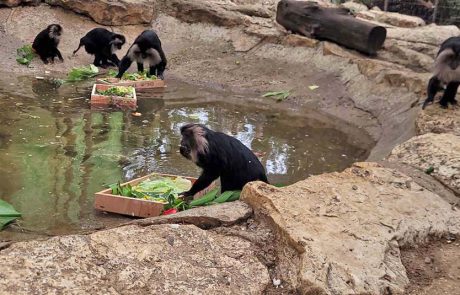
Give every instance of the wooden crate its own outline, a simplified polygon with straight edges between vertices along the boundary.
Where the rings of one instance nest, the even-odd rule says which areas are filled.
[[[108,96],[99,94],[98,95],[97,90],[104,91],[117,85],[103,84],[94,84],[91,95],[91,105],[100,106],[104,106],[113,105],[118,107],[122,107],[137,108],[137,98],[135,89],[133,89],[133,97]]]
[[[145,91],[153,89],[162,89],[166,87],[164,80],[156,79],[158,80],[145,80],[139,81],[121,80],[117,78],[101,78],[96,81],[103,84],[107,84],[119,86],[130,86],[134,87],[137,91]]]
[[[132,216],[135,217],[150,217],[159,216],[162,212],[165,204],[155,201],[132,198],[112,194],[110,189],[105,189],[95,194],[94,204],[94,208],[98,210]],[[180,176],[167,174],[153,173],[152,174],[132,180],[121,185],[129,184],[133,186],[153,176],[158,176],[175,178]],[[199,198],[217,186],[214,181],[209,187],[195,195],[194,198]],[[198,179],[190,177],[183,177],[194,183]]]

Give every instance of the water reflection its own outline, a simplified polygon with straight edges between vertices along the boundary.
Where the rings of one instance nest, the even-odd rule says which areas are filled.
[[[99,214],[92,209],[93,194],[103,188],[106,184],[138,177],[150,172],[159,172],[183,175],[198,176],[199,170],[194,164],[182,158],[178,152],[180,137],[179,130],[182,125],[191,122],[202,123],[213,129],[233,135],[258,154],[269,175],[269,180],[274,183],[291,183],[317,173],[340,170],[367,156],[366,148],[358,147],[354,139],[329,126],[311,119],[290,117],[283,113],[264,111],[248,106],[244,107],[217,102],[222,95],[181,83],[172,83],[163,95],[156,94],[139,99],[138,112],[143,114],[139,117],[132,116],[131,112],[116,110],[90,110],[87,99],[91,84],[69,85],[58,88],[52,83],[26,78],[24,80],[0,82],[0,147],[0,197],[12,203],[23,215],[20,224],[22,228],[35,232],[54,234],[74,232],[86,228],[94,228],[121,221],[119,216]],[[20,235],[14,228],[0,233],[0,239],[16,238]],[[153,100],[150,96],[163,97]]]

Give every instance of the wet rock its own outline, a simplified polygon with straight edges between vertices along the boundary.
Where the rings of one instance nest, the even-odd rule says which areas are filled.
[[[252,208],[245,203],[238,201],[196,208],[169,215],[143,219],[134,221],[132,223],[144,226],[157,224],[178,223],[193,224],[202,228],[209,228],[221,226],[229,226],[249,218],[252,214]]]
[[[5,250],[0,251],[0,264],[2,268],[0,279],[3,294],[51,294],[57,292],[79,294],[176,294],[180,293],[188,294],[193,290],[193,294],[261,294],[267,285],[271,284],[267,269],[254,255],[253,246],[247,241],[237,237],[224,236],[189,225],[174,229],[167,225],[156,225],[144,227],[132,225],[86,235],[74,235],[57,237],[44,241],[35,241],[15,243]]]
[[[407,28],[411,28],[423,26],[425,25],[425,21],[419,17],[390,12],[385,12],[373,10],[368,11],[361,11],[356,14],[357,17],[362,18],[368,20],[372,20],[380,22],[389,24],[393,26]]]
[[[125,25],[148,24],[153,20],[155,8],[155,0],[121,0],[117,1],[105,0],[95,0],[91,1],[83,0],[45,0],[45,2],[51,5],[59,6],[90,17],[97,23],[105,25]]]
[[[431,44],[432,45],[438,46],[444,41],[448,38],[451,37],[460,35],[460,29],[456,26],[453,25],[449,26],[438,26],[433,24],[431,25],[415,28],[387,28],[387,39],[394,39],[417,43]]]
[[[456,108],[447,110],[443,109],[436,103],[432,104],[434,105],[429,106],[423,111],[420,112],[416,121],[417,134],[436,133],[450,133],[455,135],[460,136],[460,108]]]
[[[431,175],[458,194],[460,193],[460,137],[453,134],[440,134],[429,133],[415,137],[400,145],[393,149],[388,159],[390,161],[399,162],[413,166],[423,171],[432,170]]]
[[[423,190],[414,182],[409,188],[405,184],[411,178],[395,170],[381,167],[374,163],[358,163],[341,173],[332,173],[314,176],[284,188],[277,188],[258,182],[247,185],[243,190],[242,199],[254,208],[256,216],[266,218],[278,232],[280,239],[286,241],[286,247],[295,249],[297,255],[285,259],[290,261],[290,276],[284,273],[278,278],[284,281],[288,280],[303,294],[401,294],[409,282],[404,267],[401,262],[399,247],[411,245],[422,242],[430,235],[438,235],[449,232],[460,233],[460,213],[452,210],[450,205],[441,198],[429,191]],[[335,202],[335,196],[340,196],[341,202]],[[301,276],[292,278],[292,272]],[[354,184],[360,190],[353,190]]]

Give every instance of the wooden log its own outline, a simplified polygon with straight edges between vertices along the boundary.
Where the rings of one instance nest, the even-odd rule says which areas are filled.
[[[382,47],[386,37],[386,28],[354,18],[346,8],[330,8],[320,7],[317,3],[308,1],[303,1],[281,0],[278,4],[277,9],[276,21],[288,30],[305,36],[322,40],[329,40],[349,48],[354,49],[369,55],[375,55],[377,51]]]

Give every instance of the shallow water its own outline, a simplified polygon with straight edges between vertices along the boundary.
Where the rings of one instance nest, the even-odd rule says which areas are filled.
[[[93,210],[93,195],[107,184],[142,176],[150,172],[158,172],[198,177],[200,170],[178,153],[180,125],[190,122],[198,122],[220,131],[233,135],[261,156],[261,160],[267,170],[270,182],[288,184],[306,178],[310,175],[333,171],[340,171],[356,161],[365,160],[370,146],[370,139],[360,130],[353,130],[348,134],[338,130],[345,125],[320,116],[291,116],[287,110],[272,111],[273,107],[259,108],[244,102],[244,96],[214,91],[175,81],[168,81],[168,88],[162,93],[146,95],[138,100],[138,111],[143,115],[134,117],[131,112],[114,109],[90,109],[88,99],[91,86],[90,82],[74,85],[64,85],[58,88],[51,83],[30,77],[12,78],[5,77],[0,83],[0,171],[0,197],[13,204],[17,210],[23,213],[23,218],[15,225],[0,233],[0,240],[29,238],[38,235],[51,235],[77,232],[123,222],[126,218]]]

